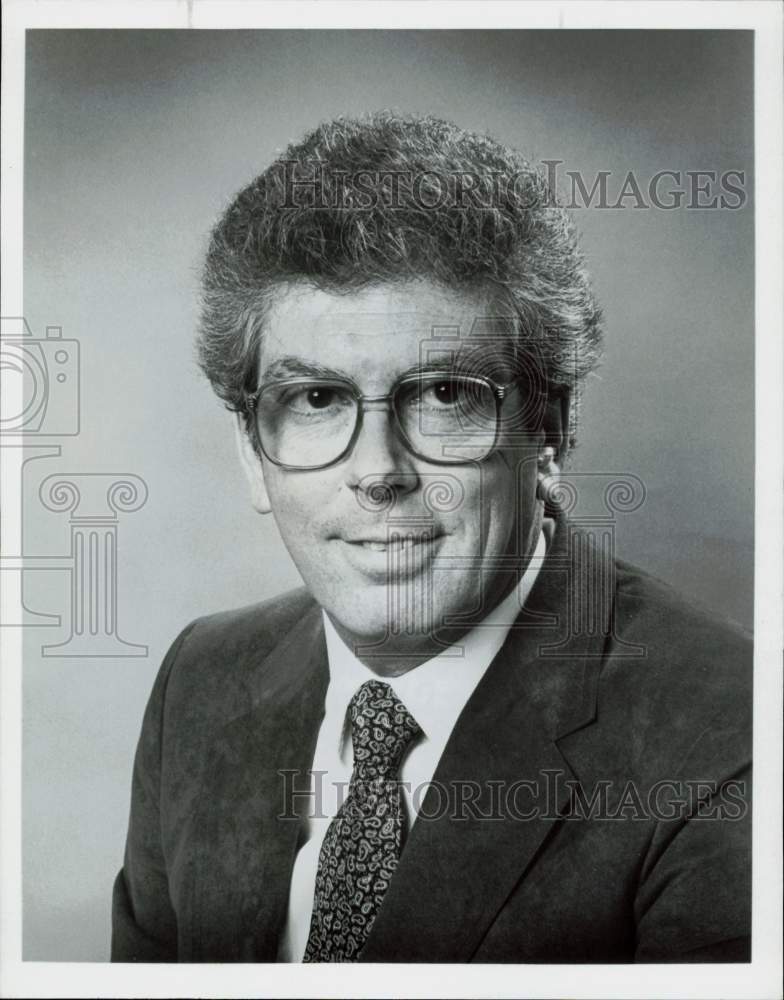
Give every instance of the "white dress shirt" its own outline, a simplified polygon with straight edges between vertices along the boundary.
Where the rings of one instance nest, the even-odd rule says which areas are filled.
[[[325,701],[325,714],[319,731],[312,768],[311,797],[305,840],[298,852],[292,874],[287,921],[278,954],[278,961],[302,961],[309,934],[319,855],[328,826],[346,796],[353,767],[353,751],[347,711],[351,699],[361,685],[372,678],[389,684],[423,731],[403,761],[400,774],[409,823],[415,819],[449,737],[460,714],[485,671],[500,650],[533,585],[546,553],[545,535],[541,534],[529,564],[514,591],[458,643],[398,677],[380,677],[358,660],[337,633],[325,612],[324,617],[330,678]]]

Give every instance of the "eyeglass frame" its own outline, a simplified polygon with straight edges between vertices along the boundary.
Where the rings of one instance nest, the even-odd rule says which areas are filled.
[[[473,375],[447,370],[418,371],[404,376],[394,383],[389,393],[377,396],[363,395],[353,380],[338,376],[320,379],[313,376],[299,376],[264,383],[252,393],[246,393],[245,406],[259,449],[270,462],[286,471],[313,471],[326,469],[341,463],[353,450],[363,427],[363,417],[370,403],[375,409],[380,404],[385,404],[381,409],[391,412],[394,417],[392,424],[398,438],[409,453],[423,461],[439,465],[464,465],[476,461],[484,461],[496,449],[500,430],[500,409],[510,390],[522,380],[523,376],[519,376],[504,384],[498,383],[488,376]],[[401,420],[394,405],[394,397],[404,385],[422,381],[424,376],[435,378],[457,378],[490,388],[493,394],[496,408],[494,438],[485,455],[480,459],[436,459],[423,455],[414,448],[402,428]],[[290,465],[274,458],[265,450],[258,424],[258,402],[261,395],[267,388],[278,385],[307,385],[319,382],[332,386],[342,386],[348,388],[357,404],[357,411],[354,429],[346,446],[337,457],[328,462],[310,466]]]

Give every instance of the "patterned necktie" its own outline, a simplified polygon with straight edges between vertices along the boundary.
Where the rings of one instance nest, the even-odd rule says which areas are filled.
[[[309,935],[303,962],[355,961],[365,942],[399,861],[405,824],[405,814],[398,777],[399,767],[406,749],[421,729],[389,685],[380,681],[369,680],[359,688],[349,705],[354,757],[354,766],[347,796],[327,830],[320,852]]]

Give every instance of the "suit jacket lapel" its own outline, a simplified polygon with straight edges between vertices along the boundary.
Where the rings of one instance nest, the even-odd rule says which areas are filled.
[[[194,894],[194,950],[196,957],[230,961],[274,961],[286,913],[291,872],[308,800],[306,794],[291,795],[292,789],[305,793],[319,727],[323,717],[328,670],[320,611],[315,607],[250,675],[248,685],[248,712],[224,726],[213,747],[200,801]]]
[[[569,653],[559,658],[552,655],[553,644],[569,634],[569,610],[589,583],[579,573],[567,572],[569,543],[566,524],[561,523],[523,614],[471,697],[451,735],[361,957],[361,961],[462,962],[470,960],[491,923],[556,822],[570,795],[566,782],[575,776],[555,741],[591,721],[594,716],[600,653],[607,621],[592,636],[574,637],[562,647]]]

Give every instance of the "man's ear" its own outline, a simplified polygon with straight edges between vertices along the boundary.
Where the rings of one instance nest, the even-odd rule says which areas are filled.
[[[543,425],[545,436],[544,446],[553,448],[555,452],[555,462],[562,468],[569,450],[570,438],[570,420],[571,398],[568,390],[564,390],[549,398],[546,410]]]
[[[235,413],[235,437],[240,461],[251,489],[251,501],[253,506],[258,513],[265,514],[271,512],[271,506],[265,484],[262,462],[254,447],[247,430],[243,414]]]

